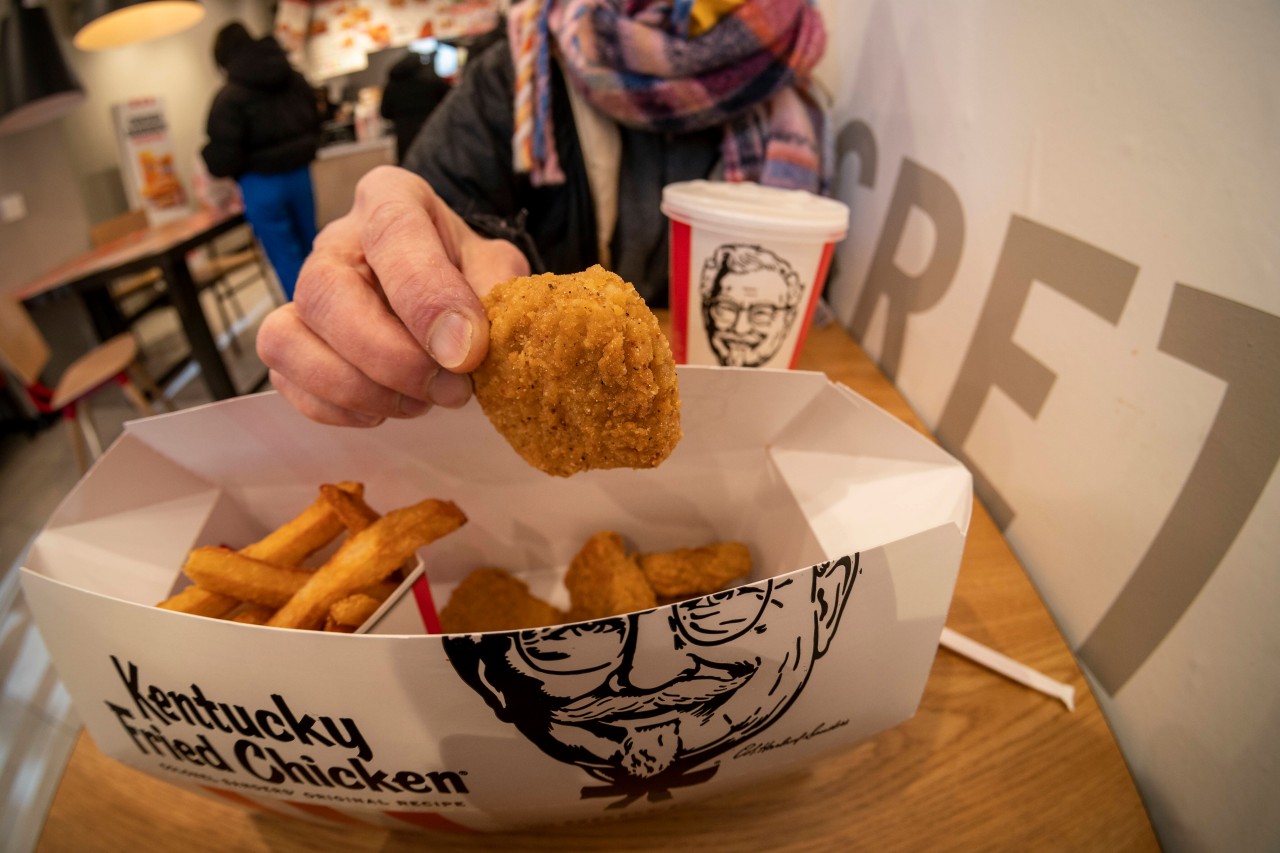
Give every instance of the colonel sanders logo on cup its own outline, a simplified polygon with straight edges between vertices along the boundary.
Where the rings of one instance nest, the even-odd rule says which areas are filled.
[[[787,260],[760,245],[742,244],[725,244],[717,247],[704,263],[700,280],[702,316],[709,346],[722,366],[757,367],[764,365],[778,352],[794,324],[806,286]]]
[[[653,802],[670,798],[672,789],[706,782],[720,765],[706,762],[765,730],[791,706],[807,683],[813,663],[827,651],[858,573],[856,554],[798,572],[652,610],[582,623],[513,632],[447,636],[443,642],[454,668],[504,722],[511,723],[548,756],[578,766],[603,784],[583,787],[582,798],[614,798],[608,808],[622,808],[645,796]]]

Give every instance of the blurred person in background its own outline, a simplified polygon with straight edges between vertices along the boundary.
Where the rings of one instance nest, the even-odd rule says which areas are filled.
[[[211,104],[207,124],[208,141],[201,153],[211,176],[234,178],[240,187],[247,219],[273,267],[287,299],[292,299],[299,273],[316,237],[315,207],[310,168],[319,144],[321,119],[312,87],[289,63],[287,57],[272,35],[255,40],[240,22],[233,22],[220,29],[213,44],[214,60],[227,78]]]
[[[360,180],[352,210],[326,227],[304,269],[296,301],[268,314],[256,340],[274,387],[303,414],[322,423],[368,427],[391,417],[417,417],[436,405],[461,407],[471,394],[470,376],[488,352],[488,322],[479,296],[504,280],[533,271],[577,272],[599,262],[633,284],[651,307],[667,304],[668,225],[659,207],[663,186],[690,179],[741,181],[826,193],[831,185],[831,143],[825,104],[810,75],[827,46],[822,16],[810,0],[523,0],[510,7],[505,35],[470,57],[458,84],[431,116],[406,153],[403,168],[379,167]]]
[[[406,152],[421,127],[451,89],[450,84],[438,74],[435,68],[434,53],[419,53],[411,50],[391,67],[381,100],[380,115],[393,123],[397,149],[397,163],[402,163]]]

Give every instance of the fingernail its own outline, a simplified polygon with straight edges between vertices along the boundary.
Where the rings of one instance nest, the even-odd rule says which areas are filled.
[[[400,395],[397,407],[398,412],[401,417],[412,418],[421,415],[431,408],[431,402],[417,399],[403,395]]]
[[[457,408],[465,404],[471,395],[471,387],[470,376],[463,374],[455,374],[443,369],[438,371],[428,386],[428,396],[433,403],[448,408]]]
[[[472,338],[472,330],[470,322],[461,313],[449,312],[438,319],[433,327],[429,336],[429,352],[438,364],[447,369],[455,368],[462,364],[468,355]]]

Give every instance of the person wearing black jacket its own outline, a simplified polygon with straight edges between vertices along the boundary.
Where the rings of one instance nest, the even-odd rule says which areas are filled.
[[[287,298],[291,299],[302,263],[310,251],[317,231],[310,168],[319,144],[320,120],[312,87],[289,63],[287,57],[271,35],[255,40],[241,23],[233,22],[220,29],[213,46],[214,60],[228,78],[212,102],[207,121],[208,142],[202,152],[208,171],[216,177],[234,177],[241,190],[246,216],[273,267]]]
[[[403,162],[405,154],[420,128],[451,89],[450,84],[436,73],[433,61],[434,55],[423,55],[410,51],[389,70],[380,105],[380,112],[383,118],[390,119],[394,125],[397,147],[397,162]]]

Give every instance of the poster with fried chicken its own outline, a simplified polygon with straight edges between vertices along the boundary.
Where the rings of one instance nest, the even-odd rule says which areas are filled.
[[[144,209],[152,227],[190,214],[190,201],[176,169],[172,144],[162,98],[144,97],[113,105],[112,114],[119,150],[121,175],[130,209]]]

